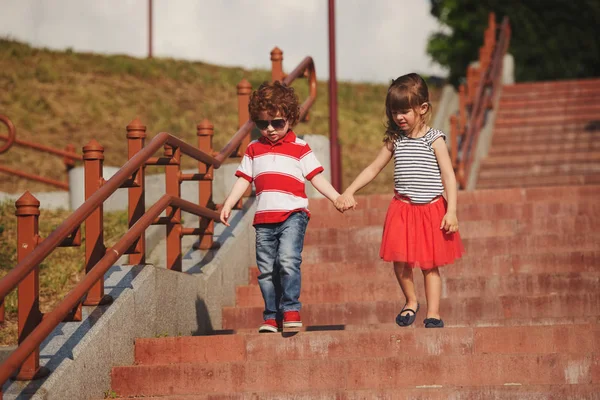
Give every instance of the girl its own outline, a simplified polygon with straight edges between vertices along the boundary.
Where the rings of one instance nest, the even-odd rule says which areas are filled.
[[[457,185],[443,132],[427,127],[427,120],[431,112],[427,85],[419,75],[412,73],[395,79],[388,89],[386,100],[387,123],[383,146],[374,161],[362,171],[336,202],[336,208],[344,210],[356,207],[355,193],[374,179],[393,157],[395,193],[387,212],[379,256],[384,260],[393,262],[396,276],[407,302],[396,318],[397,325],[408,326],[414,322],[419,308],[413,280],[413,267],[419,267],[423,271],[427,304],[427,317],[424,321],[425,328],[442,328],[444,324],[440,316],[439,306],[441,293],[441,280],[438,267],[453,262],[464,254],[464,250],[458,231],[457,210]]]

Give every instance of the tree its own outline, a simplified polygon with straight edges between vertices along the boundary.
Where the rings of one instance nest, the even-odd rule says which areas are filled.
[[[430,36],[427,51],[434,61],[450,69],[449,81],[456,86],[465,75],[468,64],[478,58],[478,49],[483,43],[483,33],[487,26],[487,17],[489,12],[495,12],[498,26],[504,16],[508,16],[511,27],[511,37],[509,51],[515,58],[515,75],[517,81],[535,81],[591,77],[600,75],[600,46],[598,40],[600,36],[600,0],[521,0],[517,1],[497,0],[431,0],[431,14],[441,22],[444,28]]]

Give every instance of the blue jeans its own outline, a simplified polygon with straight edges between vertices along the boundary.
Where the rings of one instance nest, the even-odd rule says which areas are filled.
[[[259,224],[255,225],[256,235],[256,255],[258,268],[260,273],[258,281],[265,304],[263,316],[264,320],[280,318],[285,311],[300,311],[301,307],[299,300],[301,285],[301,270],[302,254],[305,233],[309,218],[305,212],[294,212],[284,222],[269,224]]]

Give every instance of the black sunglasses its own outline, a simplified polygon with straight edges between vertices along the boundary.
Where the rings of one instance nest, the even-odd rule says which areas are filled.
[[[254,121],[256,126],[258,129],[263,130],[267,129],[269,125],[273,127],[275,130],[279,130],[285,127],[286,123],[286,119],[275,119],[271,120],[258,120]]]

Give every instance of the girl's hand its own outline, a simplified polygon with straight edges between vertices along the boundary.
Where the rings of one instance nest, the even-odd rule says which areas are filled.
[[[228,220],[230,216],[232,207],[228,205],[224,204],[220,214],[220,220],[224,225],[229,226]]]
[[[455,213],[446,213],[442,220],[440,228],[446,230],[447,233],[453,233],[458,231],[458,221]]]
[[[337,198],[334,204],[337,209],[343,211],[350,209],[350,208],[355,209],[357,204],[357,203],[352,195],[345,193],[343,194]]]

